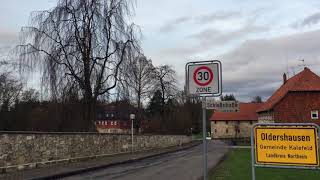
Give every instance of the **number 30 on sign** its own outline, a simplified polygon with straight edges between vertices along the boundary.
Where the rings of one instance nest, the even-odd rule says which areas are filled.
[[[214,96],[218,96],[221,95],[222,90],[221,77],[221,65],[220,61],[211,61],[191,62],[187,63],[186,68],[186,78],[187,90],[190,95]]]

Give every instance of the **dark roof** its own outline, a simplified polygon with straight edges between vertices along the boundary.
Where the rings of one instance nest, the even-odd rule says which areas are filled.
[[[304,70],[299,73],[286,81],[278,90],[276,90],[274,94],[256,111],[258,112],[262,112],[271,110],[288,92],[293,92],[314,91],[320,91],[320,77],[314,73],[308,68],[304,68]]]
[[[213,121],[257,121],[258,117],[256,113],[256,110],[263,104],[261,103],[240,103],[239,106],[239,111],[237,112],[221,112],[217,111],[211,116],[210,120]]]

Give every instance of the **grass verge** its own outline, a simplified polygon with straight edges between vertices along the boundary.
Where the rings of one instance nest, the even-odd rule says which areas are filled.
[[[226,159],[216,168],[209,172],[209,179],[212,180],[251,180],[251,158],[250,149],[236,149],[229,152]],[[320,180],[320,170],[309,170],[287,169],[263,168],[256,168],[256,179],[259,180],[316,180]]]

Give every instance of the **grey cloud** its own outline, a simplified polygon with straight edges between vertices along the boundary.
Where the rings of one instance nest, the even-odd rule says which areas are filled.
[[[186,17],[181,17],[168,22],[161,27],[160,28],[160,32],[165,33],[173,31],[176,27],[191,20],[193,18],[189,17],[184,16]]]
[[[295,73],[297,73],[303,69],[299,60],[301,58],[305,59],[307,65],[311,63],[310,69],[319,75],[320,75],[320,52],[318,47],[320,47],[320,30],[316,31],[308,32],[268,39],[258,39],[245,41],[241,45],[229,52],[215,57],[207,57],[207,59],[219,59],[222,61],[223,69],[223,93],[234,93],[240,101],[250,101],[253,96],[260,95],[265,101],[282,83],[282,73],[289,71],[288,77],[292,77],[294,74],[291,68],[287,69],[287,61],[288,63],[288,67],[295,67]],[[204,52],[210,52],[211,48],[191,47],[184,46],[179,48],[167,50],[166,52],[162,52],[164,59],[171,59],[171,64],[173,59],[182,59],[186,61],[186,58],[199,56]],[[183,72],[183,66],[180,64],[176,65],[178,72]],[[202,56],[202,58],[194,59],[192,60],[198,60],[206,58]],[[184,73],[180,75],[183,77]]]
[[[224,33],[215,29],[207,29],[198,33],[191,35],[186,38],[187,42],[177,46],[176,48],[170,48],[161,50],[156,56],[164,59],[169,58],[194,57],[204,52],[208,51],[208,49],[218,46],[222,46],[229,43],[240,39],[252,33],[264,32],[270,30],[266,27],[264,27],[248,25],[236,31]],[[190,42],[187,40],[191,40]]]
[[[18,36],[16,32],[5,31],[1,31],[1,28],[0,31],[0,45],[7,46],[5,45],[10,45],[16,42],[17,40],[17,36]]]
[[[271,39],[259,39],[245,42],[242,45],[230,52],[220,56],[223,64],[224,90],[227,92],[231,92],[237,95],[242,100],[249,101],[254,95],[259,95],[266,99],[282,84],[282,74],[287,71],[286,66],[286,62],[288,61],[289,66],[296,66],[296,73],[304,68],[298,65],[298,59],[302,57],[308,62],[314,62],[313,66],[309,68],[319,75],[320,53],[318,49],[320,42],[316,39],[320,39],[320,31],[313,31],[294,35]],[[289,77],[293,76],[293,72],[289,70]]]
[[[257,26],[251,25],[247,25],[242,28],[238,30],[230,32],[222,32],[215,29],[207,29],[198,33],[189,36],[189,38],[192,38],[196,40],[199,40],[201,45],[208,47],[208,46],[212,47],[214,46],[226,44],[232,41],[235,41],[247,36],[248,35],[254,33],[259,33],[269,31],[268,27]]]
[[[291,26],[291,27],[296,28],[302,28],[302,27],[314,25],[319,23],[320,19],[320,12],[316,13],[315,13],[309,16],[308,16],[301,21],[293,23]]]
[[[224,12],[215,12],[211,14],[199,16],[195,18],[195,22],[197,23],[204,24],[212,22],[219,20],[224,20],[232,18],[241,16],[241,13],[239,12],[228,12],[222,11]]]
[[[17,33],[8,31],[4,31],[0,29],[0,59],[6,58],[9,52],[17,42],[18,38],[18,37]]]
[[[222,20],[230,19],[231,18],[238,17],[242,14],[239,12],[230,12],[223,11],[219,12],[215,12],[210,14],[201,15],[194,17],[188,16],[180,17],[176,19],[169,21],[162,26],[160,28],[160,32],[165,33],[171,32],[175,30],[178,26],[189,22],[199,24],[204,24],[211,23],[215,21]]]

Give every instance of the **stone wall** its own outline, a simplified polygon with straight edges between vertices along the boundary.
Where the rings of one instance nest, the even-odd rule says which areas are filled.
[[[251,136],[251,127],[258,121],[211,121],[211,134],[212,138],[247,138]]]
[[[8,167],[31,166],[37,166],[42,163],[48,162],[56,162],[71,159],[84,158],[129,152],[131,151],[131,135],[108,134],[88,133],[21,133],[17,132],[13,133],[4,132],[0,132],[0,169]],[[192,141],[190,136],[176,135],[134,135],[134,151],[139,151],[143,150],[160,148],[179,145]]]
[[[131,129],[127,129],[113,128],[105,128],[97,127],[97,131],[100,133],[104,133],[119,134],[131,134]],[[135,133],[135,130],[134,131]]]

